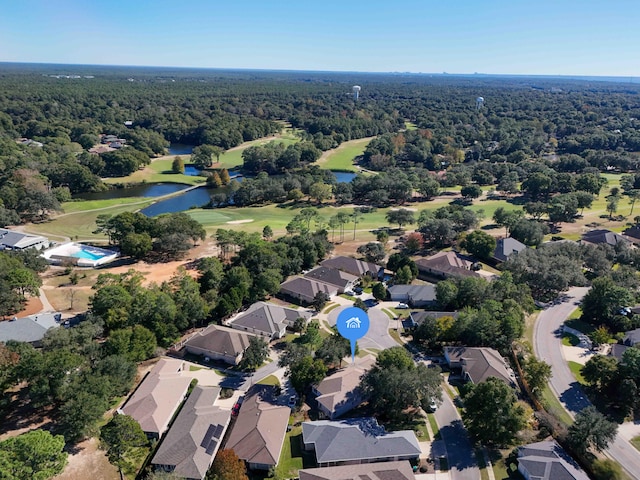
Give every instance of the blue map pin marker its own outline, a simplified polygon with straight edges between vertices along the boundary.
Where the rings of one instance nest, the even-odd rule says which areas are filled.
[[[369,328],[369,318],[366,312],[359,308],[355,307],[349,307],[339,313],[336,323],[338,331],[341,335],[350,341],[352,357],[352,362],[355,362],[355,355],[356,341],[365,336]]]

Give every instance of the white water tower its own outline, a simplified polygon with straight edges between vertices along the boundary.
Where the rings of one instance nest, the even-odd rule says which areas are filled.
[[[361,87],[357,85],[356,85],[352,87],[353,92],[353,96],[354,100],[358,100]]]
[[[484,102],[484,98],[482,97],[477,97],[476,102],[476,110],[480,110],[483,106]]]

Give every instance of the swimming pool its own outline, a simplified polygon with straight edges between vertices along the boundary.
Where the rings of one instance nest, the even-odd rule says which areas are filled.
[[[53,264],[71,264],[83,267],[96,267],[111,261],[118,257],[119,253],[115,251],[105,249],[81,244],[73,242],[69,242],[55,247],[44,252],[43,257]]]
[[[112,254],[113,252],[102,251],[98,251],[94,249],[89,249],[80,245],[80,250],[71,254],[72,257],[93,260],[99,260],[103,258]]]

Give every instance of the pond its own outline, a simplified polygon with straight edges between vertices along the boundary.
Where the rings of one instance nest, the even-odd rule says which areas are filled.
[[[193,208],[202,207],[209,203],[212,195],[216,193],[226,193],[229,187],[221,187],[217,188],[213,187],[201,186],[184,193],[155,203],[141,210],[142,213],[150,217],[152,217],[166,213],[174,213],[188,210]]]
[[[156,197],[173,193],[186,189],[188,185],[173,183],[157,183],[153,184],[142,184],[124,188],[120,188],[99,192],[86,192],[74,196],[74,198],[85,200],[99,200],[134,197]]]
[[[352,172],[346,172],[332,171],[338,183],[349,183],[355,178],[357,174]]]
[[[183,144],[177,143],[171,143],[168,150],[169,155],[189,155],[193,152],[194,145]]]

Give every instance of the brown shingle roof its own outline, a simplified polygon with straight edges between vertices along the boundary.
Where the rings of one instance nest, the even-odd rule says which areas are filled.
[[[359,387],[362,375],[372,368],[375,361],[374,356],[368,355],[363,359],[358,361],[358,364],[351,364],[345,368],[340,370],[321,381],[315,389],[320,395],[316,398],[317,402],[323,406],[330,412],[334,413],[337,406],[348,400],[356,395],[360,396]]]
[[[246,327],[271,335],[282,330],[286,326],[287,322],[293,323],[299,317],[306,318],[310,318],[310,314],[307,312],[284,307],[265,302],[257,302],[250,307],[246,312],[239,315],[229,323],[236,328],[241,328]]]
[[[178,360],[164,358],[159,361],[122,408],[122,412],[132,417],[141,425],[143,431],[161,436],[167,429],[169,422],[185,396],[192,379],[181,375],[183,367],[183,362]]]
[[[415,262],[419,270],[429,270],[446,274],[464,276],[480,276],[479,274],[471,270],[473,263],[470,259],[454,251],[442,251],[430,257],[419,259]]]
[[[358,277],[349,273],[333,268],[323,266],[319,266],[305,274],[305,277],[326,283],[344,289],[348,284],[356,281]]]
[[[250,335],[229,329],[227,329],[214,325],[210,325],[209,327],[191,337],[185,344],[186,347],[194,347],[214,353],[231,356],[236,356],[243,353],[249,346]]]
[[[226,444],[225,448],[234,450],[239,458],[249,463],[255,463],[265,465],[276,465],[279,459],[291,411],[288,407],[275,405],[268,400],[272,393],[273,389],[263,386],[255,386],[253,390],[249,393],[242,404],[235,424]]]
[[[490,377],[498,378],[508,384],[512,384],[513,380],[509,371],[506,367],[506,361],[495,349],[483,347],[481,348],[469,347],[445,347],[448,358],[453,362],[461,362],[463,373],[467,374],[470,380],[474,383],[480,383],[486,380]]]

